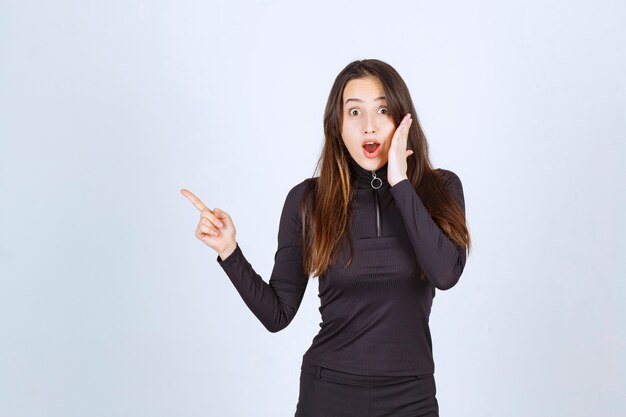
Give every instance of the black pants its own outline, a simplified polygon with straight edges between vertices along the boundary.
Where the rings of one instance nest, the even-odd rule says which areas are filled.
[[[318,366],[313,366],[303,362],[301,370],[299,396],[295,417],[438,417],[438,404],[435,396],[436,390],[434,375],[414,376],[364,376],[345,373]]]

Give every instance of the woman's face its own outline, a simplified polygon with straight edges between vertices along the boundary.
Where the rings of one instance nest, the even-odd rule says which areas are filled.
[[[376,170],[383,166],[388,161],[388,153],[393,135],[396,127],[391,117],[388,113],[384,90],[381,83],[376,77],[369,77],[349,80],[344,89],[342,100],[342,126],[341,133],[343,141],[354,160],[363,168],[367,170]]]

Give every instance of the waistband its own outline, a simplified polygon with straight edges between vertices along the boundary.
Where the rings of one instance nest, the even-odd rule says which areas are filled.
[[[371,386],[386,385],[414,380],[429,376],[374,376],[353,374],[340,371],[303,361],[301,367],[301,371],[313,375],[317,379],[325,380],[348,385],[367,386]]]

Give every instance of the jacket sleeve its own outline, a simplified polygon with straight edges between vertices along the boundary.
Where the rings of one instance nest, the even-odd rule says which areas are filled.
[[[291,189],[286,198],[280,219],[278,235],[278,245],[274,260],[274,266],[268,284],[260,277],[246,259],[238,242],[235,251],[223,260],[217,255],[217,261],[226,273],[248,307],[266,328],[273,333],[284,329],[293,319],[301,303],[308,280],[308,275],[304,273],[303,266],[300,227],[301,223],[298,206],[306,186],[306,180]]]
[[[458,281],[463,271],[466,260],[466,252],[464,247],[458,246],[445,235],[432,218],[409,180],[405,179],[393,185],[390,190],[402,217],[416,256],[417,261],[431,283],[440,290],[446,290],[454,286]],[[463,189],[459,177],[451,171],[443,170],[447,176],[445,185],[465,213],[465,207]]]

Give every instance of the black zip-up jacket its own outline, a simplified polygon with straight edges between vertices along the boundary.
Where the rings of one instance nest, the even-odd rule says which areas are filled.
[[[434,372],[431,337],[428,323],[435,289],[447,290],[456,284],[465,266],[466,254],[464,247],[455,245],[434,222],[408,179],[403,180],[391,187],[387,182],[387,163],[375,172],[367,171],[351,160],[350,167],[357,183],[356,193],[351,203],[352,222],[350,227],[354,250],[351,266],[344,268],[350,250],[344,238],[339,257],[318,280],[321,318],[320,329],[304,356],[303,361],[348,373],[395,376],[430,374]],[[316,179],[308,178],[291,189],[286,198],[280,220],[274,267],[268,284],[257,274],[245,257],[239,245],[225,260],[217,259],[248,307],[271,333],[280,331],[290,323],[299,308],[309,277],[303,272],[299,205],[308,182]],[[465,211],[462,182],[452,171],[442,170],[447,188]],[[376,177],[383,181],[379,188],[373,188],[371,180]],[[427,280],[418,279],[419,267],[425,272]]]

